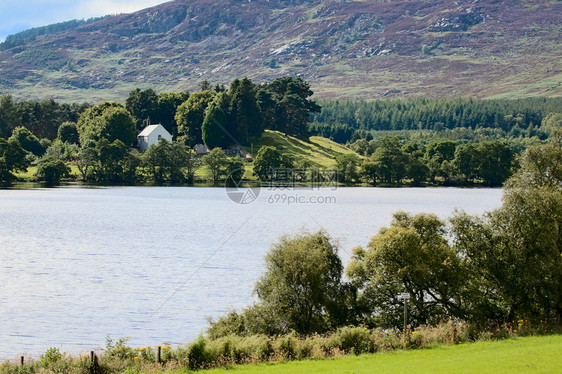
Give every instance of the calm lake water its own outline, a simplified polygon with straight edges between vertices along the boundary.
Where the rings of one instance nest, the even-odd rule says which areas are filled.
[[[257,200],[250,204],[240,205],[232,202],[223,188],[130,187],[126,188],[69,188],[14,190],[0,190],[0,360],[11,359],[22,354],[36,356],[53,345],[69,353],[87,352],[105,346],[105,337],[129,337],[131,346],[187,343],[206,329],[208,317],[217,317],[229,309],[243,307],[251,303],[253,286],[263,269],[263,259],[268,249],[282,234],[323,229],[339,241],[341,258],[347,263],[352,247],[365,244],[383,226],[388,225],[394,212],[401,210],[412,212],[432,212],[445,219],[457,208],[476,215],[501,206],[501,189],[420,188],[385,189],[375,188],[346,188],[316,190],[278,191],[262,190]]]

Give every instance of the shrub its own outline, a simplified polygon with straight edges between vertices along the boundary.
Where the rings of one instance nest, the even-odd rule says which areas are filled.
[[[207,341],[203,336],[199,336],[196,341],[192,343],[189,347],[187,358],[188,358],[188,365],[190,369],[200,369],[212,366],[211,365],[219,356],[216,351],[214,352],[211,351],[208,346]]]
[[[370,331],[364,327],[344,327],[337,330],[336,335],[339,341],[339,348],[348,353],[360,354],[363,353],[368,353],[373,351],[374,344],[372,342]]]

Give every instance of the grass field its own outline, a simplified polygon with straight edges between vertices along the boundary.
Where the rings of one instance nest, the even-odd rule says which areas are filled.
[[[351,374],[370,373],[531,373],[559,373],[562,369],[562,335],[541,337],[528,337],[502,341],[491,341],[410,351],[400,351],[367,355],[344,357],[319,361],[299,361],[279,364],[239,366],[222,369],[209,370],[199,372],[217,374],[229,372],[244,373],[320,373],[347,373]]]
[[[346,147],[331,140],[326,138],[315,136],[309,138],[309,143],[291,136],[287,136],[277,131],[266,130],[263,134],[257,147],[266,146],[274,146],[285,155],[290,157],[296,162],[301,161],[306,161],[317,167],[332,168],[336,166],[336,159],[340,154],[355,153]]]

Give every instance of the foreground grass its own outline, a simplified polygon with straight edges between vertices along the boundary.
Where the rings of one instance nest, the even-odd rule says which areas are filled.
[[[441,346],[429,349],[388,352],[356,356],[350,356],[318,361],[298,361],[280,364],[243,365],[220,369],[202,371],[198,373],[213,373],[218,374],[227,372],[246,373],[351,373],[357,374],[364,373],[471,373],[526,373],[530,372],[553,373],[559,373],[562,366],[562,335],[539,337],[528,337],[499,341],[488,341],[449,346]]]

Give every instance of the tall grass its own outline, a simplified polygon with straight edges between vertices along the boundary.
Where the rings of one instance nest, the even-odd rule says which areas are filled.
[[[233,335],[215,339],[211,339],[201,336],[193,342],[185,346],[174,348],[167,346],[161,347],[161,363],[157,362],[157,347],[134,348],[127,346],[125,338],[115,341],[108,339],[106,349],[98,353],[96,360],[92,363],[89,356],[73,357],[61,352],[56,348],[51,348],[41,356],[39,360],[31,361],[22,366],[14,362],[4,362],[0,367],[0,374],[56,373],[65,374],[91,374],[152,372],[166,370],[196,370],[209,368],[226,367],[238,364],[251,364],[310,359],[316,360],[346,355],[355,355],[404,349],[430,348],[439,345],[464,343],[469,341],[499,339],[548,332],[543,329],[530,328],[527,321],[520,321],[516,326],[496,326],[483,330],[471,324],[450,322],[434,326],[423,326],[406,333],[389,330],[368,329],[362,326],[340,328],[334,332],[322,335],[298,336],[294,333],[275,337],[260,335],[245,337]]]

